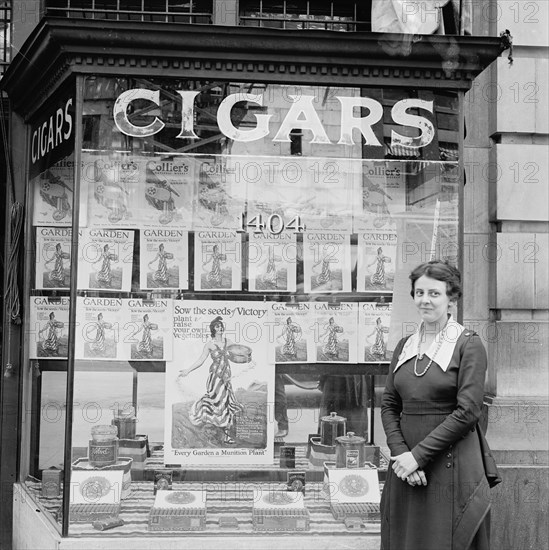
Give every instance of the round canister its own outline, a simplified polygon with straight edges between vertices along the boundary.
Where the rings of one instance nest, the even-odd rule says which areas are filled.
[[[118,458],[118,441],[117,434],[118,430],[116,426],[112,425],[96,425],[91,428],[92,439],[89,442],[88,457],[89,455],[89,464],[93,467],[102,467],[111,465],[116,463]]]
[[[126,409],[119,409],[114,411],[114,417],[110,424],[117,427],[117,434],[120,439],[135,439],[136,435],[136,425],[137,419],[135,415],[135,410],[133,406]]]
[[[336,468],[359,468],[365,463],[365,438],[356,435],[352,432],[348,432],[347,435],[336,438]]]
[[[91,440],[89,442],[89,464],[93,467],[101,468],[103,467],[112,465],[117,463],[118,457],[118,437],[111,440],[98,442]]]
[[[346,417],[338,416],[336,412],[331,412],[330,415],[321,418],[321,444],[329,446],[336,446],[336,438],[345,435],[346,431]]]

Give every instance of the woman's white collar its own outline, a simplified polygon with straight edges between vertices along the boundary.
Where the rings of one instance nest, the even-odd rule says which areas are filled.
[[[425,353],[435,363],[445,372],[448,368],[456,345],[459,338],[465,328],[450,316],[449,320],[443,330],[437,334],[434,341]],[[412,334],[405,343],[393,372],[394,372],[404,363],[417,355],[418,346],[422,324],[417,331]],[[439,345],[440,344],[440,349],[436,352]],[[443,341],[440,343],[441,337]],[[436,353],[436,357],[432,357]]]

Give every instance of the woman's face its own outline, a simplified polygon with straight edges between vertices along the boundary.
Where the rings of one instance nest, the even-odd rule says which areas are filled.
[[[446,323],[449,306],[455,300],[451,300],[447,294],[447,286],[445,282],[423,275],[415,282],[414,289],[414,302],[422,320],[427,324],[437,324],[442,325]]]
[[[222,335],[224,331],[224,326],[222,322],[217,322],[214,326],[214,332],[215,336]]]

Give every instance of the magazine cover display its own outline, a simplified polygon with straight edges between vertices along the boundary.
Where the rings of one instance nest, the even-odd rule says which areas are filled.
[[[172,159],[163,157],[147,160],[145,166],[145,175],[143,195],[139,197],[141,204],[141,215],[139,220],[142,227],[167,227],[187,230],[191,230],[192,214],[192,207],[195,196],[195,171],[196,163],[193,157],[176,157]]]
[[[242,290],[242,236],[234,231],[196,231],[194,237],[194,289],[198,291],[213,290]]]
[[[30,310],[29,359],[68,359],[68,353],[69,301],[69,297],[54,298],[33,296],[30,300]]]
[[[298,363],[311,362],[315,354],[315,340],[314,317],[311,311],[311,304],[306,302],[291,304],[275,302],[271,304],[273,320],[275,324],[275,363]]]
[[[369,232],[371,228],[378,229],[394,229],[397,217],[403,215],[406,209],[405,194],[405,176],[404,171],[405,163],[399,162],[368,161],[362,163],[362,181],[358,186],[358,196],[354,202],[355,208],[353,219],[353,229],[355,233]]]
[[[397,234],[396,229],[377,229],[372,228],[371,231],[357,234],[357,292],[363,292],[390,293],[393,288],[396,262],[397,240]]]
[[[274,400],[274,380],[275,372],[272,354],[272,323],[269,304],[255,301],[230,302],[224,301],[174,301],[174,360],[166,363],[164,460],[166,464],[230,465],[235,464],[269,464],[273,462],[274,424],[268,416]]]
[[[149,290],[160,289],[188,289],[188,232],[174,229],[141,229],[140,234],[140,288]]]
[[[357,362],[357,321],[358,303],[343,303],[336,304],[321,302],[312,302],[314,321],[315,343],[315,354],[312,362],[340,362],[353,363]]]
[[[351,256],[350,235],[338,233],[307,233],[303,234],[304,282],[304,289],[305,293],[338,292],[351,292]]]
[[[118,298],[77,297],[76,306],[75,359],[107,361],[128,359],[123,349],[124,345],[121,340],[121,328],[125,323],[123,308],[123,300]]]
[[[235,230],[239,228],[242,215],[245,211],[246,189],[246,181],[236,172],[240,167],[235,167],[231,159],[220,157],[196,157],[198,177],[198,184],[193,211],[193,230],[199,230],[218,229]]]
[[[35,289],[69,290],[70,283],[72,228],[36,227],[36,261],[35,284]]]
[[[33,225],[68,227],[72,226],[74,179],[75,175],[75,165],[73,155],[59,161],[31,180],[30,187],[34,190],[33,205]],[[87,192],[87,183],[82,177],[81,181],[79,219],[79,224],[82,228],[87,225],[87,206],[86,202]]]
[[[142,226],[141,215],[139,211],[140,199],[140,193],[144,193],[145,164],[148,158],[133,156],[127,156],[95,155],[82,153],[83,164],[81,181],[86,183],[88,190],[89,227],[103,228],[108,227],[120,227],[129,228]]]
[[[390,328],[392,303],[366,302],[359,303],[358,318],[358,362],[383,361],[389,361],[392,357],[392,351],[387,350],[388,337]]]
[[[81,229],[79,233],[78,288],[82,290],[122,291],[131,292],[131,284],[133,260],[134,236],[134,231],[119,229],[102,229],[93,228],[89,229]]]
[[[297,251],[296,234],[283,232],[277,235],[250,232],[248,246],[248,275],[250,291],[271,292],[296,292],[296,266]]]
[[[144,300],[140,299],[128,299],[123,301],[123,311],[124,323],[122,327],[122,336],[124,347],[122,352],[126,359],[133,361],[162,361],[171,360],[173,345],[173,301],[169,299]]]

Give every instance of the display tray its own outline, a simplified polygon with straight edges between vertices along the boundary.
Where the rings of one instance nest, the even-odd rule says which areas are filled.
[[[237,481],[243,480],[258,482],[286,482],[288,469],[280,468],[280,460],[279,455],[280,445],[275,450],[274,464],[270,466],[262,465],[247,465],[243,468],[231,464],[210,466],[194,465],[187,465],[184,470],[173,466],[173,481],[190,482],[198,482],[204,479],[214,482]],[[323,462],[311,461],[307,456],[307,445],[295,445],[295,466],[292,470],[306,471],[306,482],[322,482],[324,474]],[[132,479],[150,481],[154,481],[154,470],[171,469],[171,465],[164,465],[164,454],[162,449],[151,450],[151,456],[145,460],[143,474],[132,471]],[[388,466],[389,449],[381,448],[380,456],[379,477],[383,482]]]
[[[254,529],[253,519],[254,497],[258,489],[266,493],[273,491],[286,491],[286,483],[262,483],[242,482],[240,483],[173,483],[173,490],[196,491],[207,490],[207,514],[203,531],[195,531],[192,535],[216,535],[227,531],[219,527],[229,521],[234,522],[234,517],[238,522],[238,536],[272,536],[273,531],[259,531]],[[295,535],[344,535],[355,536],[360,533],[367,534],[379,533],[380,529],[379,521],[365,521],[360,528],[347,528],[344,521],[335,519],[330,508],[330,504],[322,490],[322,483],[307,483],[304,504],[309,516],[308,531],[280,530]],[[121,505],[119,516],[125,523],[106,532],[109,537],[139,537],[151,535],[148,526],[149,515],[155,501],[152,482],[137,482],[132,484],[132,493]],[[45,499],[40,497],[41,489],[41,482],[29,481],[25,484],[29,492],[44,510],[57,517],[61,506],[61,497]],[[69,530],[69,537],[102,536],[90,523],[71,523]],[[153,536],[172,537],[175,533],[156,531]]]

